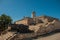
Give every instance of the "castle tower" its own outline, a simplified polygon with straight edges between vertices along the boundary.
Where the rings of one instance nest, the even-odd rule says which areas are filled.
[[[32,18],[36,17],[36,14],[34,10],[32,13]]]

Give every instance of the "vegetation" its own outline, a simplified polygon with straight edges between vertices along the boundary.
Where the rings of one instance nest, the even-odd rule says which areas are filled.
[[[7,14],[2,14],[0,17],[0,31],[2,31],[8,28],[8,25],[11,24],[12,20],[11,17],[6,15]]]
[[[20,33],[32,33],[34,31],[29,30],[29,26],[21,24],[13,24],[15,25],[11,27],[11,31],[16,31]]]

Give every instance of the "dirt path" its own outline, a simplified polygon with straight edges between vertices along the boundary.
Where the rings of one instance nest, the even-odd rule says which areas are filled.
[[[60,40],[60,33],[57,33],[55,34],[44,37],[39,37],[36,39],[33,40]]]

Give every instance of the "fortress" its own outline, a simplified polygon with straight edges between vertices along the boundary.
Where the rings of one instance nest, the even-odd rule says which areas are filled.
[[[44,16],[36,16],[36,14],[34,10],[32,13],[32,18],[30,17],[25,17],[22,19],[15,22],[15,24],[20,24],[29,25],[33,25],[41,23],[45,23],[52,22],[54,20],[58,20],[58,19],[51,17],[43,15]]]

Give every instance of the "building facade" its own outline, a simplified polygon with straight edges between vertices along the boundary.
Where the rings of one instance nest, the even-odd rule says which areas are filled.
[[[15,24],[21,24],[28,25],[35,24],[35,16],[36,18],[35,12],[32,12],[32,18],[28,17],[25,17],[21,20],[15,22]]]

